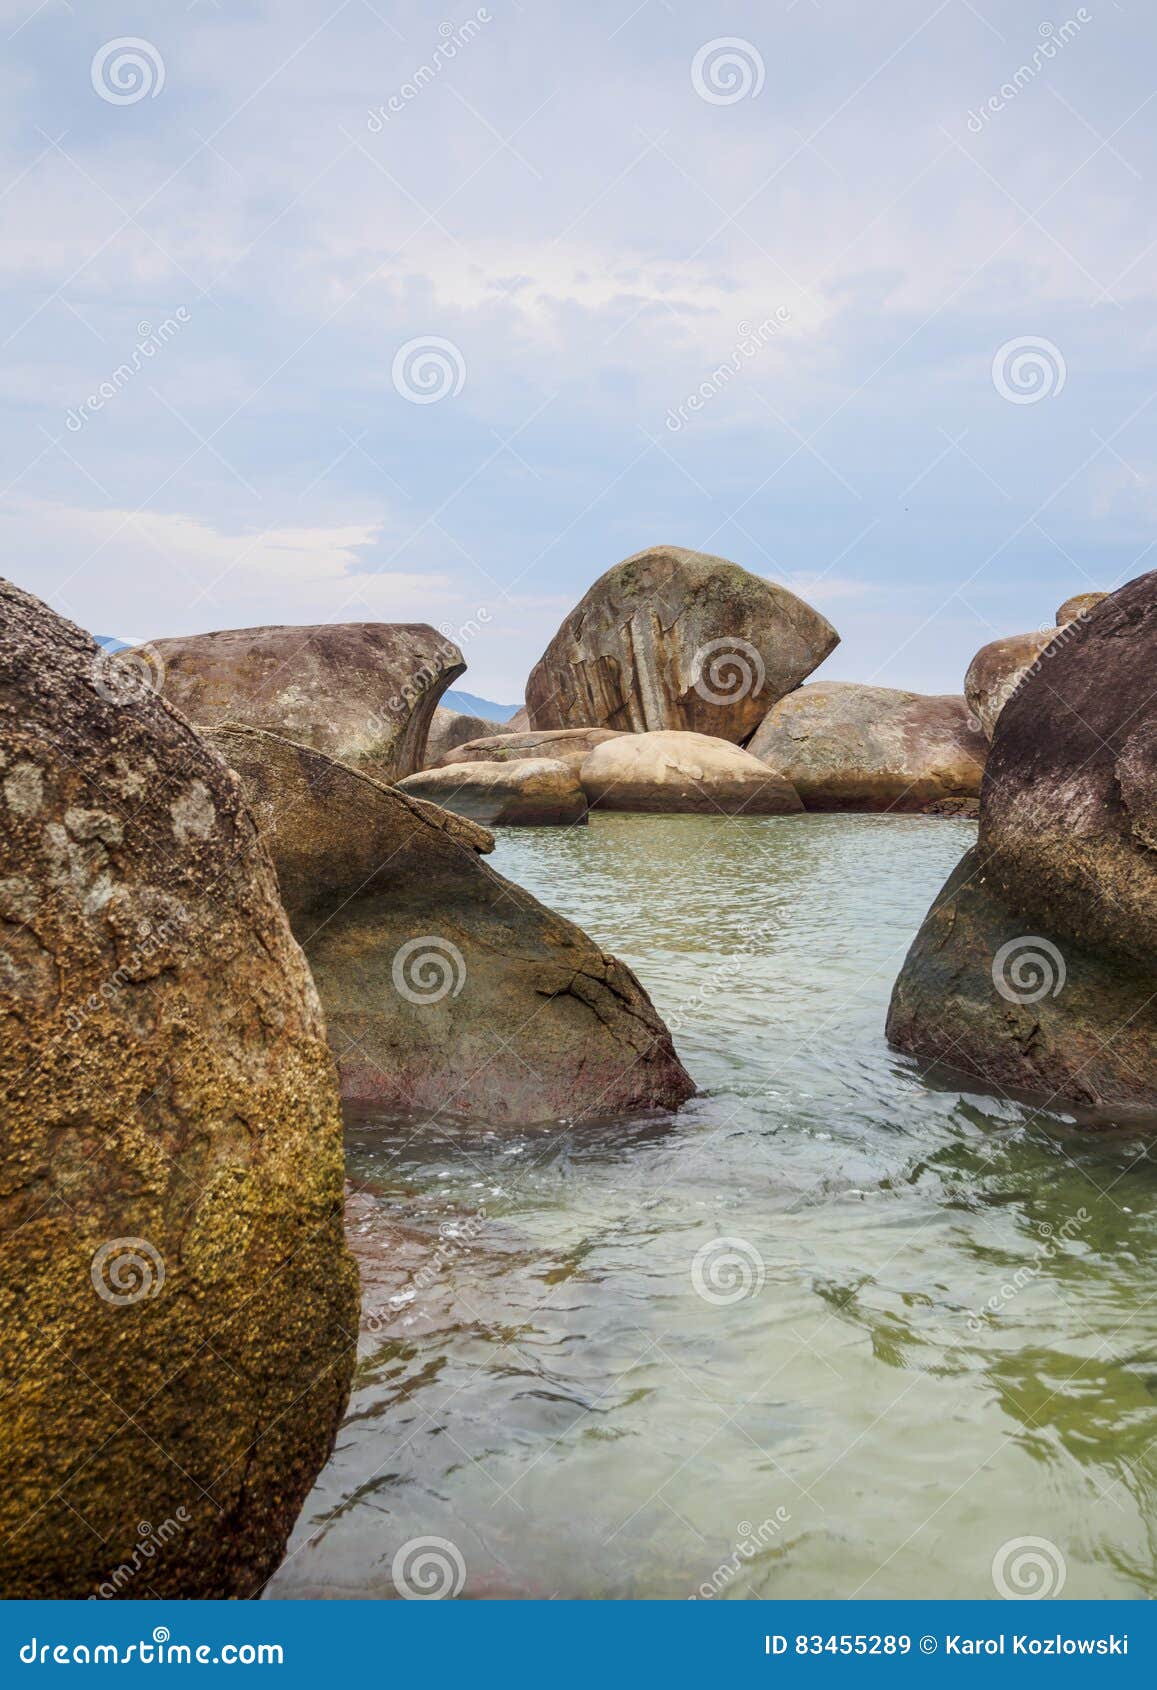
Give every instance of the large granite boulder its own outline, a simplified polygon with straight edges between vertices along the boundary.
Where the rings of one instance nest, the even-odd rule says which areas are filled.
[[[572,825],[586,823],[587,803],[575,769],[562,761],[543,757],[509,761],[452,762],[439,768],[425,770],[398,783],[401,790],[477,822],[484,827],[515,826]]]
[[[772,708],[747,746],[748,751],[785,776],[796,789],[806,809],[828,811],[925,811],[947,800],[977,798],[989,743],[971,724],[963,697],[922,695],[889,688],[838,682],[815,682],[796,689]]]
[[[384,780],[396,780],[422,767],[433,714],[442,693],[466,668],[459,648],[428,625],[366,623],[260,627],[153,641],[145,648],[166,698],[197,726],[217,726],[229,722],[277,732]]]
[[[151,691],[128,686],[87,635],[20,590],[0,583],[0,1069],[4,1099],[0,1241],[0,1593],[5,1597],[253,1597],[277,1565],[298,1511],[329,1451],[347,1397],[357,1326],[357,1277],[342,1238],[342,1146],[337,1084],[315,989],[278,897],[277,880],[236,777],[183,719]]]
[[[584,728],[518,732],[505,732],[471,741],[458,746],[441,759],[442,764],[466,762],[504,762],[546,758],[562,762],[577,773],[595,746],[619,736],[615,730]]]
[[[580,777],[590,805],[604,810],[761,816],[799,812],[804,806],[790,782],[759,759],[727,741],[695,733],[655,732],[617,736],[592,750],[583,765]]]
[[[420,766],[424,768],[434,767],[441,762],[451,760],[451,753],[457,748],[467,743],[482,740],[485,736],[501,735],[504,731],[503,724],[438,706],[434,711],[431,720],[425,749]]]
[[[505,725],[505,731],[513,733],[528,731],[530,727],[529,712],[524,704],[508,720]]]
[[[953,1070],[974,1080],[982,1091],[1002,1090],[1059,1103],[1151,1109],[1157,1106],[1157,973],[1129,958],[1083,946],[1060,934],[1047,938],[1034,914],[1014,914],[995,889],[977,848],[967,852],[933,904],[911,948],[892,995],[887,1022],[889,1042],[948,1075]]]
[[[510,1125],[675,1108],[694,1091],[663,1023],[633,973],[579,930],[496,873],[480,857],[494,842],[485,830],[273,735],[225,729],[212,738],[239,774],[270,844],[291,921],[305,948],[323,1004],[346,1096],[404,1111],[445,1111]]]
[[[991,752],[984,785],[979,845],[1000,890],[1012,907],[1035,911],[1047,927],[1094,946],[1119,951],[1151,966],[1157,956],[1157,863],[1152,842],[1154,786],[1157,775],[1157,571],[1128,584],[1058,632],[1043,670],[1006,705]]]
[[[1057,629],[1042,629],[998,639],[982,647],[971,661],[964,680],[964,697],[971,715],[987,738],[991,740],[997,719],[1005,705],[1029,673],[1035,670],[1057,633]]]
[[[1059,631],[1045,662],[1008,700],[997,723],[982,789],[979,845],[943,890],[913,946],[893,994],[887,1029],[892,1042],[923,1059],[963,1069],[999,1085],[1116,1110],[1157,1105],[1157,846],[1157,705],[1152,692],[1157,663],[1157,577],[1157,571],[1135,580]]]
[[[600,726],[625,731],[690,730],[739,743],[747,738],[778,699],[801,683],[836,646],[840,637],[824,617],[786,589],[721,558],[662,545],[643,552],[609,569],[569,614],[530,675],[525,695],[532,729]]]

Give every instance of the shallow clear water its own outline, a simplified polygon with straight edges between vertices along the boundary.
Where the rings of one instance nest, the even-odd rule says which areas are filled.
[[[610,816],[584,829],[506,831],[494,865],[578,922],[636,968],[703,1092],[671,1120],[497,1134],[484,1128],[361,1118],[348,1129],[350,1178],[364,1186],[357,1228],[386,1242],[380,1273],[367,1288],[361,1360],[347,1421],[268,1594],[392,1596],[394,1554],[418,1536],[449,1540],[462,1558],[465,1597],[991,1597],[1020,1578],[1072,1597],[1154,1596],[1154,1487],[1157,1476],[1157,1166],[1145,1138],[1084,1129],[1016,1103],[930,1087],[882,1039],[889,989],[926,906],[976,831],[964,821],[851,816],[742,820]]]

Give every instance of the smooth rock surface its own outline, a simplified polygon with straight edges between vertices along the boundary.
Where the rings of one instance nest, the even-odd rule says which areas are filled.
[[[454,762],[416,774],[397,784],[401,791],[439,805],[484,827],[584,824],[588,803],[573,766],[547,757],[507,761]]]
[[[0,1233],[0,1594],[10,1597],[252,1597],[275,1569],[304,1498],[328,1454],[347,1397],[357,1325],[357,1277],[342,1240],[342,1136],[337,1084],[316,992],[279,900],[275,875],[235,776],[179,715],[147,688],[129,694],[89,637],[24,592],[0,584],[0,1072],[4,1092],[3,1229]],[[150,1559],[137,1555],[144,1522],[173,1529]]]
[[[581,728],[577,729],[532,731],[517,733],[502,733],[461,744],[441,759],[443,765],[455,762],[503,762],[545,758],[561,762],[578,774],[590,751],[597,745],[619,736],[615,730]]]
[[[669,1033],[633,973],[578,929],[492,870],[478,855],[493,843],[485,830],[272,735],[225,730],[214,737],[250,792],[284,886],[289,914],[313,970],[347,1098],[405,1111],[448,1112],[508,1125],[674,1109],[695,1090],[674,1051]]]
[[[964,697],[969,710],[984,734],[991,740],[1000,711],[1056,637],[1057,629],[1047,629],[1001,638],[982,647],[971,661],[964,682]]]
[[[793,786],[765,763],[725,740],[694,733],[658,732],[618,736],[596,747],[586,758],[580,777],[591,806],[609,810],[665,813],[742,814],[749,816],[784,814],[802,811],[803,805]]]
[[[747,737],[774,703],[808,676],[838,644],[839,635],[824,617],[787,590],[722,558],[670,546],[656,546],[618,564],[601,576],[565,620],[531,674],[525,694],[531,727],[535,729],[599,726],[625,731],[694,731],[738,743]]]
[[[433,714],[421,763],[422,768],[431,768],[443,761],[451,760],[450,755],[458,746],[490,736],[504,734],[503,724],[438,706]]]
[[[466,669],[460,650],[427,624],[364,623],[262,627],[151,641],[143,650],[160,669],[163,695],[197,726],[214,727],[229,722],[277,732],[387,781],[402,778],[422,765],[433,713],[443,692]]]
[[[969,726],[968,709],[962,696],[921,695],[895,689],[839,682],[815,682],[797,689],[772,708],[746,749],[790,780],[808,810],[924,811],[944,800],[977,799],[988,745],[983,735]]]

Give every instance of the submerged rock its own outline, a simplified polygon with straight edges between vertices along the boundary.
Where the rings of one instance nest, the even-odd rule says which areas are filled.
[[[1056,635],[1057,629],[1044,629],[998,639],[981,648],[971,662],[964,680],[964,696],[968,707],[983,733],[991,740],[997,719],[1008,700],[1039,662]]]
[[[561,761],[545,758],[528,758],[523,760],[454,762],[418,773],[397,784],[401,790],[432,802],[487,827],[506,826],[576,825],[586,821],[587,802],[573,767]]]
[[[357,1278],[342,1239],[342,1146],[337,1084],[316,993],[283,912],[273,871],[235,777],[184,720],[148,689],[128,689],[89,637],[30,596],[0,583],[0,1062],[5,1099],[3,1231],[0,1235],[0,1594],[12,1597],[253,1597],[277,1565],[298,1511],[329,1451],[347,1396],[357,1324]],[[142,1554],[142,1532],[165,1533]]]
[[[737,743],[749,737],[771,705],[806,678],[838,644],[839,636],[826,619],[791,592],[724,559],[676,547],[659,546],[635,555],[607,571],[569,614],[531,674],[525,693],[530,724],[535,730],[597,726],[632,732],[674,730],[699,732]]]
[[[761,816],[798,812],[804,807],[789,780],[731,742],[696,733],[656,732],[617,736],[595,747],[584,762],[580,777],[591,806],[607,810]]]
[[[433,713],[443,692],[466,668],[459,648],[426,624],[362,623],[264,627],[153,641],[144,649],[163,674],[163,694],[197,726],[215,727],[227,722],[278,732],[386,781],[404,777],[422,765]]]
[[[982,792],[978,846],[953,875],[925,921],[894,990],[888,1021],[888,1037],[903,1050],[1008,1087],[1112,1109],[1157,1108],[1157,859],[1154,822],[1157,790],[1157,708],[1152,699],[1157,666],[1157,571],[1134,581],[1058,632],[1047,662],[1009,700],[998,719]]]
[[[481,740],[484,736],[499,735],[504,732],[502,724],[438,706],[433,714],[420,767],[428,768],[450,759],[451,752],[465,743]]]
[[[837,682],[818,682],[800,687],[773,707],[749,743],[748,750],[791,781],[807,810],[926,811],[946,802],[978,798],[988,744],[971,724],[963,697],[921,695],[889,688]]]
[[[271,847],[290,917],[313,970],[347,1097],[406,1111],[451,1112],[511,1125],[675,1108],[694,1091],[665,1026],[633,973],[584,934],[479,860],[494,843],[484,829],[273,735],[226,729],[212,737],[241,778]]]
[[[537,758],[546,758],[561,762],[578,773],[593,747],[620,735],[614,730],[591,728],[500,733],[465,743],[443,757],[442,764],[462,762],[503,762]]]

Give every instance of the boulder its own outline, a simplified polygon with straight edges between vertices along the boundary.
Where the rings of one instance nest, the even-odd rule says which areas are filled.
[[[773,704],[807,677],[837,645],[839,636],[824,617],[786,589],[721,558],[662,545],[640,553],[608,570],[569,614],[531,674],[525,694],[531,727],[537,730],[597,726],[632,732],[673,730],[697,732],[739,743],[749,736]]]
[[[759,816],[798,812],[804,808],[791,782],[754,756],[725,740],[690,732],[654,732],[616,736],[591,750],[582,768],[580,779],[591,805],[605,810]]]
[[[590,751],[597,745],[619,736],[614,730],[585,728],[571,729],[502,733],[468,742],[457,747],[442,758],[442,764],[465,762],[505,762],[544,758],[562,762],[578,774]]]
[[[7,1598],[92,1596],[239,1598],[256,1596],[277,1565],[301,1504],[329,1453],[347,1396],[357,1330],[357,1276],[342,1239],[342,1138],[336,1078],[316,993],[280,902],[274,872],[236,778],[181,716],[147,688],[127,691],[91,638],[26,593],[0,582],[0,1068],[5,1096],[0,1247],[0,1594]]]
[[[509,718],[505,725],[505,731],[513,733],[527,731],[530,727],[529,713],[525,705],[517,710],[514,715]]]
[[[998,639],[981,648],[970,664],[964,680],[964,695],[969,711],[983,733],[991,740],[997,718],[1007,701],[1038,662],[1056,635],[1056,629],[1044,629]]]
[[[502,724],[438,706],[431,719],[425,750],[421,760],[421,767],[428,768],[448,759],[454,749],[468,742],[479,740],[485,736],[500,735],[505,731]]]
[[[273,735],[224,729],[213,737],[239,774],[271,846],[291,921],[304,947],[320,993],[346,1097],[403,1111],[448,1112],[508,1125],[674,1109],[694,1091],[661,1019],[632,972],[576,928],[480,860],[493,842],[485,830]]]
[[[1056,612],[1056,622],[1058,626],[1063,626],[1090,611],[1108,595],[1103,592],[1084,592],[1067,599]]]
[[[936,899],[911,948],[892,995],[886,1026],[888,1041],[934,1068],[967,1076],[983,1091],[1004,1090],[1045,1101],[1128,1110],[1157,1108],[1157,974],[1130,959],[1077,944],[1058,934],[1048,938],[1033,915],[1012,913],[985,873],[981,853],[975,848],[966,854]]]
[[[806,810],[926,811],[944,801],[977,799],[988,745],[983,735],[970,725],[964,697],[922,695],[889,688],[838,682],[815,682],[797,689],[773,707],[748,744],[748,751],[785,776],[797,790]]]
[[[575,770],[564,762],[545,757],[512,761],[454,762],[418,773],[397,784],[401,790],[477,822],[484,827],[560,825],[565,826],[586,823],[587,803]]]
[[[1045,663],[1008,700],[996,725],[982,790],[978,846],[943,889],[911,949],[894,992],[887,1024],[891,1042],[926,1061],[950,1065],[1002,1086],[1116,1111],[1157,1106],[1157,847],[1157,710],[1151,690],[1157,663],[1157,576],[1157,571],[1132,582],[1056,633]]]
[[[277,732],[387,781],[401,778],[421,767],[434,710],[443,691],[466,669],[459,648],[427,625],[366,623],[263,627],[152,641],[143,649],[166,698],[197,726],[218,726],[227,721]]]
[[[986,862],[1009,906],[1035,912],[1046,928],[1151,965],[1157,953],[1157,864],[1152,839],[1157,740],[1157,571],[1131,582],[1057,633],[1043,670],[1006,705],[990,755],[983,791],[979,842]]]

